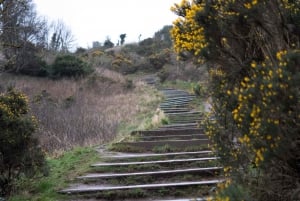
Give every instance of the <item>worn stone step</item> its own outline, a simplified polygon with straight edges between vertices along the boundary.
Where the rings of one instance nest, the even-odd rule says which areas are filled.
[[[203,118],[199,116],[197,117],[174,117],[168,118],[169,124],[180,124],[180,123],[172,123],[170,122],[183,121],[185,123],[192,123],[196,121],[197,122],[202,121],[203,119]],[[192,121],[190,122],[187,121]],[[182,124],[184,123],[181,123],[181,125]],[[166,125],[168,125],[167,123]]]
[[[124,198],[124,200],[122,197],[122,201],[204,201],[213,200],[212,197],[202,197],[204,198],[196,197],[191,197],[191,196],[188,198],[177,198],[170,196],[166,196],[168,197],[160,198],[132,198],[128,199]],[[95,199],[84,198],[78,199],[75,198],[71,200],[74,201],[95,201]],[[99,201],[108,201],[108,199],[100,199],[100,198],[96,200]]]
[[[224,180],[220,179],[214,179],[210,180],[199,181],[185,182],[179,182],[169,183],[149,184],[136,185],[118,186],[114,186],[94,185],[81,185],[77,187],[73,187],[69,188],[59,191],[59,193],[68,194],[79,194],[92,193],[104,191],[119,190],[140,189],[151,189],[155,188],[174,187],[192,186],[207,185],[215,185],[219,183],[224,182]]]
[[[191,94],[181,93],[172,93],[168,94],[164,94],[164,96],[167,98],[165,99],[172,98],[181,98],[189,96]]]
[[[167,102],[159,104],[161,106],[159,107],[170,106],[185,106],[191,103],[189,102],[191,101],[186,101],[188,102]]]
[[[168,120],[169,124],[179,124],[194,123],[198,123],[202,121],[202,119],[198,118],[194,118],[196,119],[170,119]]]
[[[179,109],[184,107],[184,108],[189,105],[169,105],[167,106],[159,106],[159,109],[165,111],[163,110],[167,110],[171,108],[178,108]]]
[[[164,108],[166,109],[162,110],[165,114],[171,114],[181,112],[186,112],[191,111],[187,108],[177,108],[179,109],[172,108]]]
[[[111,159],[122,159],[137,158],[141,158],[146,159],[144,158],[161,157],[167,157],[187,155],[187,156],[192,155],[201,155],[212,154],[214,153],[210,150],[204,150],[204,151],[186,152],[180,152],[162,153],[119,153],[121,152],[115,153],[111,153],[110,155],[102,156],[102,158]]]
[[[97,173],[89,174],[82,176],[76,178],[80,179],[89,180],[93,180],[107,178],[127,177],[142,176],[152,176],[159,175],[178,174],[191,173],[195,173],[203,175],[215,175],[215,173],[220,171],[221,169],[222,171],[222,167],[208,167],[206,168],[191,168],[185,169],[165,170],[151,171],[141,172],[113,173]]]
[[[170,100],[174,100],[187,99],[194,99],[197,97],[195,95],[191,94],[185,94],[184,96],[174,97],[167,97],[166,99]]]
[[[198,123],[202,121],[202,119],[198,118],[194,118],[196,119],[170,119],[168,120],[169,124],[179,124],[194,123]]]
[[[168,140],[166,139],[171,140],[171,139],[173,140],[175,139],[180,140],[197,139],[208,139],[207,135],[203,134],[191,134],[187,135],[171,135],[155,136],[141,136],[137,138],[140,140],[149,140],[147,141],[152,140],[152,141],[155,140]]]
[[[175,100],[168,99],[160,103],[160,105],[169,104],[167,105],[176,104],[191,103],[192,101],[192,99],[189,99]]]
[[[170,114],[166,116],[170,119],[181,119],[196,118],[202,118],[203,120],[203,115],[199,114],[176,114],[172,113],[174,114]]]
[[[169,163],[167,164],[174,163],[182,163],[191,162],[208,161],[213,161],[219,159],[219,157],[203,157],[199,158],[193,158],[185,159],[187,158],[181,159],[161,160],[149,161],[144,161],[126,162],[112,162],[110,163],[104,162],[93,164],[92,163],[91,167],[99,167],[116,166],[122,166],[137,165],[154,164],[158,164]]]
[[[206,197],[208,198],[188,198],[174,199],[166,199],[152,200],[150,201],[203,201],[214,200],[210,197]]]
[[[173,124],[169,124],[160,126],[159,129],[164,128],[195,128],[199,125],[196,123],[180,123],[176,124],[177,123]]]
[[[198,134],[203,134],[204,132],[205,131],[201,128],[189,128],[187,129],[166,130],[149,130],[135,131],[131,132],[131,135],[149,136],[153,136],[160,135],[158,136],[167,135],[181,135]]]
[[[185,115],[190,116],[199,115],[203,115],[203,112],[197,111],[188,111],[186,112],[179,112],[170,114],[169,116],[175,116],[180,115],[181,116]]]
[[[194,146],[203,145],[208,145],[210,141],[207,139],[193,139],[191,140],[168,140],[150,141],[146,141],[128,142],[123,142],[117,143],[120,145],[121,143],[121,146],[134,147],[140,148],[144,150],[152,150],[155,148],[163,146],[174,147],[179,149],[181,148],[183,149],[190,146],[190,147]]]

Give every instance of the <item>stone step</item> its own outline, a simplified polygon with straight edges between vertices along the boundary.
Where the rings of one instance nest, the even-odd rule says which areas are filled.
[[[120,159],[137,158],[142,158],[144,159],[148,157],[150,158],[153,157],[165,157],[174,156],[191,155],[199,155],[206,154],[210,154],[214,153],[210,150],[206,150],[204,151],[186,152],[180,152],[162,153],[113,153],[109,155],[103,156],[101,157],[103,158]]]
[[[180,99],[182,100],[178,99],[179,100],[171,99],[168,99],[164,100],[164,101],[160,103],[160,105],[169,104],[178,104],[185,103],[189,103],[194,99]]]
[[[206,197],[208,198],[185,198],[177,199],[173,199],[161,200],[163,199],[157,200],[150,200],[153,201],[203,201],[214,200],[210,197]]]
[[[169,116],[175,116],[180,115],[181,116],[185,115],[189,116],[198,115],[203,115],[203,113],[199,111],[188,111],[186,112],[179,112],[170,114]]]
[[[135,199],[137,198],[131,199],[133,198],[128,199],[124,198],[124,200],[122,197],[122,201],[203,201],[214,200],[210,197],[202,198],[198,197],[182,198],[173,198],[173,199],[169,196],[164,198],[159,199],[153,198],[141,198]],[[83,198],[85,199],[75,199],[75,198],[71,200],[74,201],[95,201],[95,199]],[[102,198],[101,200],[97,199],[99,201],[107,201],[107,199],[103,200]]]
[[[208,139],[207,135],[203,134],[191,134],[187,135],[171,135],[155,136],[141,136],[137,139],[142,140],[153,140],[151,141],[156,140],[156,141],[159,140],[165,140],[169,139],[167,140],[175,139],[180,140],[197,139]]]
[[[203,120],[203,118],[197,117],[192,117],[190,118],[168,118],[169,125],[170,124],[182,124],[191,123],[195,123],[199,122]],[[167,123],[166,125],[168,125]]]
[[[163,125],[158,128],[180,128],[184,127],[191,128],[196,127],[199,125],[196,123],[185,123],[181,124],[180,123],[176,124],[173,124]]]
[[[169,109],[166,108],[162,111],[166,114],[171,114],[181,112],[187,112],[190,110],[188,108],[184,109],[185,108],[178,110],[173,108],[169,108]]]
[[[199,123],[203,120],[169,120],[169,123],[172,124],[177,124],[192,123]]]
[[[73,187],[69,188],[59,191],[59,193],[66,194],[79,194],[94,193],[104,191],[119,190],[140,189],[148,189],[172,187],[196,186],[205,185],[215,185],[219,183],[224,182],[224,180],[220,179],[214,179],[212,180],[197,181],[187,182],[179,182],[169,183],[149,184],[136,185],[118,186],[114,186],[94,185],[81,185],[77,187]]]
[[[153,149],[158,147],[165,146],[172,147],[180,149],[181,148],[183,149],[187,147],[190,147],[202,145],[208,145],[210,141],[207,139],[195,139],[191,140],[168,140],[150,141],[146,141],[128,142],[122,142],[118,143],[119,145],[124,146],[131,147],[140,148],[143,150],[153,150]]]
[[[131,132],[131,135],[151,136],[160,135],[158,136],[167,135],[181,135],[198,134],[203,134],[204,132],[205,131],[201,128],[187,128],[189,129],[185,129],[167,130],[151,130],[135,131]]]
[[[173,100],[188,99],[194,99],[197,97],[194,95],[190,94],[186,94],[186,95],[179,97],[173,97],[165,98],[169,100]]]
[[[161,102],[160,107],[163,107],[168,106],[166,107],[171,106],[176,106],[174,107],[179,106],[185,106],[191,103],[189,102],[191,101],[186,101],[188,102],[168,102],[162,103]]]
[[[202,119],[200,118],[197,118],[193,119],[170,119],[168,120],[169,124],[179,124],[194,123],[198,123],[202,121]]]
[[[168,94],[164,94],[164,96],[167,98],[165,99],[172,98],[181,98],[189,96],[191,94],[179,93],[172,93]]]
[[[179,169],[171,170],[151,171],[141,172],[113,173],[97,173],[89,174],[82,176],[76,178],[80,179],[89,180],[93,180],[107,178],[127,177],[142,176],[147,176],[162,175],[175,174],[194,173],[200,174],[204,176],[205,175],[215,175],[216,172],[218,172],[224,168],[220,167],[208,167],[206,168],[197,168]]]
[[[159,91],[165,95],[172,94],[184,94],[189,95],[191,94],[183,90],[161,90]]]
[[[211,161],[219,159],[219,157],[202,157],[200,158],[193,158],[185,159],[187,158],[181,159],[161,160],[151,161],[144,161],[126,162],[115,162],[109,163],[105,162],[93,164],[92,163],[91,167],[100,167],[117,166],[121,166],[138,165],[155,164],[162,164],[166,163],[170,164],[175,163],[195,162],[206,161]]]
[[[182,104],[180,105],[170,104],[168,105],[159,105],[159,109],[163,110],[174,109],[175,108],[176,109],[187,108],[189,104]]]
[[[167,116],[168,118],[168,120],[203,120],[203,117],[199,116]]]
[[[183,126],[169,127],[167,128],[161,127],[157,129],[153,129],[153,130],[160,131],[168,131],[181,129],[182,130],[192,128],[196,129],[197,127],[198,129],[198,123],[195,123],[195,125],[187,126]]]

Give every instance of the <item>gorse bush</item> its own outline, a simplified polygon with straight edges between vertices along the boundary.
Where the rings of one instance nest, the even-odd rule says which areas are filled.
[[[37,141],[33,136],[33,134],[37,127],[37,122],[34,117],[28,115],[28,102],[27,97],[23,94],[12,89],[5,94],[0,94],[0,174],[0,196],[8,196],[12,190],[15,181],[22,175],[32,176],[40,169],[45,166],[44,156],[39,147]]]
[[[193,55],[200,64],[206,62],[210,77],[210,95],[212,99],[214,121],[206,121],[207,133],[214,143],[214,147],[220,156],[225,166],[224,170],[227,181],[220,185],[215,196],[216,200],[279,200],[299,200],[299,192],[300,166],[299,162],[300,154],[299,122],[300,94],[299,87],[300,73],[300,1],[276,0],[272,1],[262,0],[219,1],[197,0],[190,1],[184,0],[179,4],[175,4],[172,10],[181,17],[174,22],[174,27],[171,31],[175,49],[179,56],[189,54]]]
[[[75,77],[84,76],[93,72],[93,70],[91,66],[90,66],[79,58],[75,56],[71,55],[65,55],[61,56],[58,56],[55,60],[52,66],[51,71],[51,75],[54,77]]]
[[[171,56],[170,51],[169,49],[165,49],[161,51],[161,52],[153,54],[148,57],[148,59],[150,63],[153,67],[153,68],[158,70],[162,68],[163,68],[163,67],[166,63],[170,63],[171,58],[170,58]]]

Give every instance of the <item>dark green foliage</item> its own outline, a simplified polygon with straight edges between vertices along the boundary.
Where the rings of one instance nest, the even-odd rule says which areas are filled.
[[[55,60],[54,64],[52,66],[51,73],[53,77],[75,77],[84,76],[91,73],[93,71],[91,66],[90,66],[86,63],[77,57],[70,55],[66,55],[62,56],[58,56]]]
[[[159,44],[161,48],[170,48],[172,45],[172,40],[170,34],[170,30],[171,30],[173,26],[171,25],[165,25],[163,28],[155,33],[154,36],[155,41],[159,41],[158,46]]]
[[[104,42],[104,44],[103,44],[105,48],[110,48],[114,47],[114,43],[112,42],[111,42],[110,38],[107,38]]]
[[[125,41],[126,35],[127,34],[121,34],[120,37],[121,41],[121,45],[123,45]]]
[[[5,196],[9,195],[13,187],[14,182],[22,175],[28,176],[32,176],[45,165],[44,155],[38,146],[37,140],[32,136],[36,129],[36,120],[28,115],[28,107],[27,98],[21,93],[11,89],[5,94],[0,94],[0,196]]]
[[[203,85],[199,84],[201,83],[196,83],[193,87],[193,91],[195,95],[199,97],[203,97],[205,94],[206,93],[204,88]]]
[[[75,54],[84,54],[87,50],[86,49],[82,47],[78,47],[75,52]]]
[[[49,67],[45,61],[42,58],[38,57],[33,57],[30,63],[27,64],[24,68],[20,69],[19,73],[26,75],[34,76],[45,77],[49,75]]]
[[[165,69],[160,70],[157,74],[157,75],[160,79],[160,83],[161,81],[162,83],[168,78],[169,74]]]
[[[152,64],[155,69],[161,69],[165,64],[170,62],[170,51],[167,49],[165,49],[159,53],[151,55],[148,59],[149,59],[150,64]]]

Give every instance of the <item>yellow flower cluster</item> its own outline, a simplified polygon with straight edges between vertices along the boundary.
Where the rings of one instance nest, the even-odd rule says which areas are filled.
[[[295,14],[300,12],[300,2],[298,1],[282,0],[281,1],[281,7],[285,9],[290,11],[291,13]]]
[[[1,117],[6,116],[8,118],[12,118],[13,116],[13,114],[9,106],[6,104],[0,101],[0,114],[3,116]]]
[[[287,51],[283,50],[276,53],[276,57],[277,61],[274,65],[267,56],[266,60],[260,63],[254,62],[251,63],[252,74],[244,77],[240,83],[240,85],[234,88],[233,93],[229,90],[225,91],[227,95],[236,97],[238,103],[236,108],[232,110],[232,116],[236,123],[238,128],[249,131],[240,137],[239,138],[239,142],[253,151],[254,161],[257,166],[264,161],[264,154],[268,149],[272,149],[277,147],[280,140],[279,133],[267,133],[266,126],[272,127],[272,128],[280,126],[280,121],[277,114],[280,113],[280,108],[272,105],[273,100],[278,98],[279,93],[284,93],[289,87],[288,80],[291,79],[289,75],[283,73],[287,65],[286,55]],[[256,148],[256,143],[263,141],[268,146],[265,148]],[[235,152],[234,157],[238,157],[237,152]],[[258,105],[254,102],[260,103]],[[281,65],[276,65],[277,63]]]
[[[244,3],[244,7],[248,9],[250,9],[254,6],[257,5],[258,1],[256,0],[252,0],[252,2]]]
[[[204,33],[204,29],[196,22],[195,17],[197,13],[202,11],[205,5],[194,3],[196,2],[190,2],[186,0],[183,0],[180,5],[175,6],[170,9],[175,12],[180,12],[180,10],[184,10],[185,16],[184,18],[180,17],[173,22],[173,27],[171,30],[171,35],[173,39],[175,52],[180,53],[187,51],[192,52],[196,56],[198,56],[203,48],[205,48],[208,44],[205,38]]]

